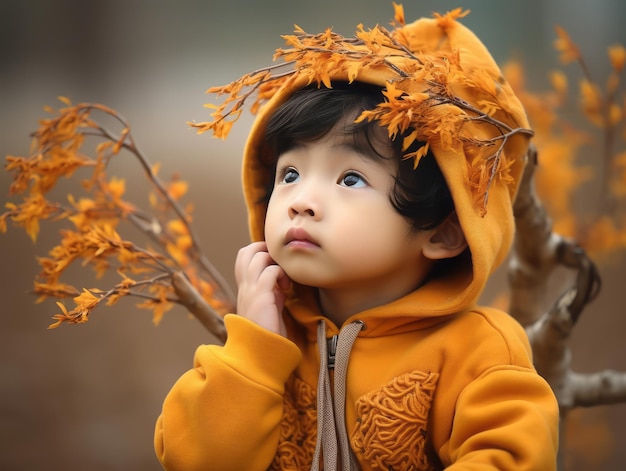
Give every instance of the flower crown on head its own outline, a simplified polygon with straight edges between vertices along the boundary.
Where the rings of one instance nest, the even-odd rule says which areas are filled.
[[[253,71],[226,85],[208,88],[207,93],[225,97],[220,105],[208,104],[204,106],[213,110],[211,122],[188,123],[200,133],[211,131],[215,137],[225,139],[249,100],[253,100],[249,110],[254,114],[281,90],[314,84],[332,88],[332,77],[345,77],[348,82],[357,81],[370,72],[385,70],[385,85],[382,90],[385,100],[374,109],[363,111],[356,121],[375,120],[387,129],[390,138],[402,137],[404,151],[416,141],[425,143],[415,151],[404,155],[404,159],[413,158],[415,169],[432,143],[445,150],[462,147],[467,159],[470,185],[483,215],[486,211],[489,188],[497,177],[509,183],[512,178],[509,171],[512,164],[503,152],[508,140],[515,135],[533,136],[532,130],[505,123],[495,115],[510,115],[499,99],[502,79],[481,68],[465,71],[458,50],[427,52],[410,50],[410,39],[406,33],[403,7],[393,2],[395,13],[391,31],[381,26],[366,30],[359,24],[354,37],[347,38],[328,29],[318,34],[309,34],[297,26],[293,35],[282,35],[287,47],[276,49],[274,60],[283,59],[279,63]],[[445,31],[470,12],[459,8],[442,15],[435,13],[434,18],[441,30]],[[467,126],[481,123],[491,129],[477,134],[475,126],[470,133]],[[454,91],[471,90],[471,103]]]

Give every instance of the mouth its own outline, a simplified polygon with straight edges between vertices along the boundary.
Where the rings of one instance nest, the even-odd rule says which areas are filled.
[[[306,248],[319,247],[319,243],[312,237],[302,228],[297,227],[293,227],[288,230],[285,237],[285,245],[291,247]]]

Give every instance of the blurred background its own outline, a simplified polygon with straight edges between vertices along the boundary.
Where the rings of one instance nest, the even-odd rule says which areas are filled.
[[[1,0],[0,11],[0,154],[28,155],[31,133],[44,116],[43,105],[59,106],[56,97],[63,94],[76,103],[83,101],[100,102],[117,110],[130,121],[136,141],[152,162],[161,162],[163,178],[176,171],[191,185],[187,200],[195,203],[195,225],[207,253],[221,272],[232,282],[232,267],[237,250],[249,241],[239,179],[241,151],[251,119],[243,117],[226,142],[195,134],[185,121],[208,119],[206,88],[229,82],[244,73],[270,63],[274,49],[283,45],[279,34],[290,34],[295,23],[310,33],[329,27],[350,36],[358,23],[387,25],[394,15],[390,0],[245,1],[183,0]],[[165,395],[176,379],[190,367],[195,347],[212,339],[197,322],[181,310],[168,312],[159,327],[153,326],[149,312],[135,308],[132,301],[95,312],[87,324],[46,330],[56,309],[52,300],[38,305],[28,292],[38,268],[36,256],[44,256],[56,241],[55,229],[45,228],[34,245],[22,231],[10,227],[8,233],[0,236],[1,283],[0,288],[0,468],[4,470],[159,470],[152,443],[153,426]],[[461,21],[477,32],[500,64],[513,57],[524,61],[531,89],[547,88],[547,71],[559,64],[553,46],[555,24],[562,25],[581,46],[591,68],[601,76],[607,71],[606,47],[617,42],[626,43],[626,3],[621,0],[429,1],[404,0],[407,21],[461,6],[473,12]],[[623,285],[625,266],[622,260],[602,268],[604,283],[602,296],[584,313],[572,341],[574,369],[587,373],[603,369],[626,370],[626,326]],[[626,404],[576,410],[569,419],[567,460],[570,470],[618,470],[626,460]],[[132,158],[116,163],[116,173],[127,178],[129,198],[143,195],[142,173]],[[3,206],[10,182],[8,174],[0,173],[0,192]],[[503,272],[495,278],[490,297],[505,285]]]

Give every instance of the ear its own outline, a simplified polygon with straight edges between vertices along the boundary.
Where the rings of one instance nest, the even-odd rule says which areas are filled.
[[[449,258],[452,258],[458,255],[466,249],[467,243],[462,230],[456,213],[452,213],[447,219],[434,229],[428,240],[424,245],[422,250],[425,257],[433,260]]]

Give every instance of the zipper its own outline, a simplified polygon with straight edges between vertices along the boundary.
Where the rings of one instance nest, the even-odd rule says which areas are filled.
[[[327,353],[328,359],[327,365],[329,370],[334,369],[335,365],[335,358],[337,349],[338,339],[338,334],[331,336],[331,338],[327,340]]]

